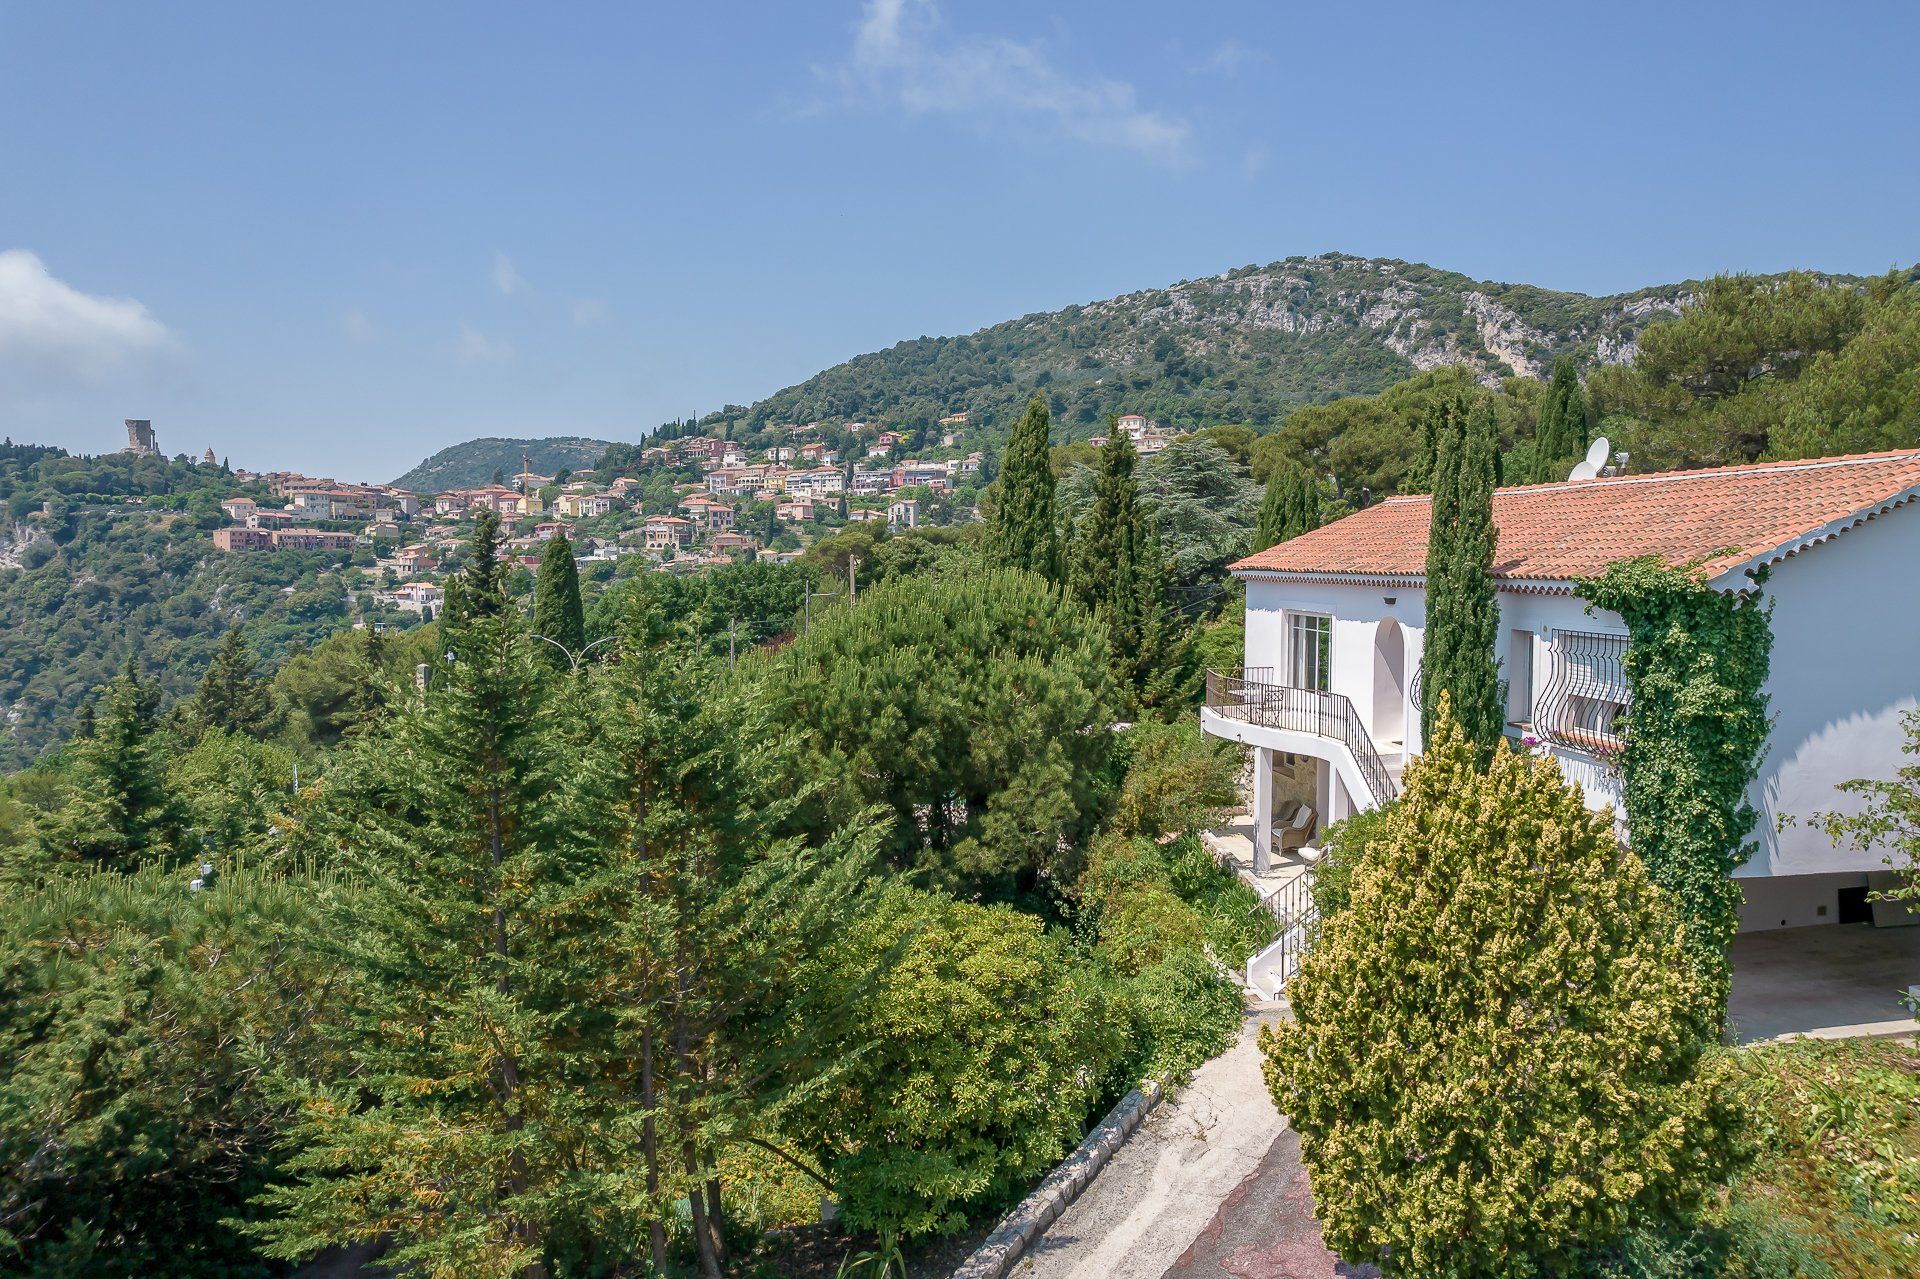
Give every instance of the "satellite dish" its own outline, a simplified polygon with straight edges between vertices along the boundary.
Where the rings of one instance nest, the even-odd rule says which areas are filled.
[[[1572,469],[1568,477],[1569,481],[1579,481],[1595,478],[1598,473],[1598,467],[1589,459],[1577,463]]]
[[[1607,437],[1602,436],[1595,439],[1585,454],[1585,463],[1591,467],[1595,473],[1606,466],[1611,456],[1611,445]]]

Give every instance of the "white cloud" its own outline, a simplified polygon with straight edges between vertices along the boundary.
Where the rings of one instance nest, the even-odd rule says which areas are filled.
[[[91,377],[134,357],[165,351],[178,346],[174,337],[139,301],[84,293],[52,275],[38,255],[23,249],[0,250],[0,358],[38,372],[50,372],[70,377]]]
[[[528,286],[527,282],[518,272],[509,258],[502,252],[496,251],[491,276],[494,287],[502,294],[510,296],[525,290]]]
[[[611,315],[611,307],[606,301],[599,299],[575,299],[570,304],[570,315],[575,326],[579,328],[592,328],[605,321]]]
[[[460,327],[456,345],[456,352],[462,359],[471,362],[502,363],[512,360],[515,351],[507,340],[491,338],[464,323]]]
[[[1041,44],[988,35],[957,34],[949,29],[934,0],[869,0],[845,64],[821,74],[851,99],[880,103],[912,113],[1040,122],[1058,134],[1079,141],[1122,148],[1165,163],[1184,162],[1191,131],[1183,120],[1140,106],[1131,83],[1094,76],[1077,76],[1056,66]]]
[[[1206,59],[1187,68],[1195,74],[1209,73],[1233,76],[1249,65],[1272,61],[1270,54],[1229,39],[1218,45]]]
[[[355,309],[347,312],[342,318],[342,329],[347,338],[354,343],[363,344],[372,341],[377,335],[377,330],[367,315],[362,311]]]

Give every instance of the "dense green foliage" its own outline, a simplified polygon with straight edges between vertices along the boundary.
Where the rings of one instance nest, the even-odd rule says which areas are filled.
[[[1326,1240],[1344,1258],[1377,1262],[1387,1274],[1453,1279],[1522,1279],[1578,1272],[1582,1259],[1637,1226],[1693,1221],[1732,1160],[1735,1117],[1726,1098],[1726,1062],[1705,1043],[1713,1028],[1705,985],[1683,958],[1672,912],[1636,857],[1618,846],[1607,815],[1591,813],[1554,765],[1498,746],[1483,773],[1474,745],[1443,712],[1428,751],[1408,767],[1405,790],[1353,869],[1348,902],[1326,920],[1287,991],[1296,1020],[1263,1037],[1275,1102],[1299,1131]]]
[[[47,883],[25,883],[0,874],[0,1269],[10,1274],[111,1279],[241,1279],[270,1273],[235,1226],[257,1215],[249,1201],[274,1175],[273,1145],[289,1116],[262,1086],[261,1063],[317,1055],[315,1017],[335,1006],[328,965],[318,954],[330,933],[328,881],[265,872],[224,862],[216,889],[191,894],[186,872],[151,867],[132,875],[85,873]]]
[[[1104,628],[1077,603],[1036,575],[1009,569],[961,570],[894,581],[861,593],[860,606],[815,617],[811,631],[771,659],[769,680],[783,719],[801,733],[824,791],[807,815],[811,830],[828,830],[871,805],[882,805],[890,819],[889,856],[901,869],[915,869],[939,887],[1006,890],[1031,887],[1087,831],[1096,815],[1113,698]]]
[[[1251,890],[1220,867],[1191,834],[1169,845],[1142,837],[1116,833],[1096,842],[1076,894],[1083,922],[1094,938],[1093,955],[1110,972],[1118,998],[1115,1013],[1131,1026],[1127,1078],[1178,1078],[1228,1046],[1241,1025],[1242,1007],[1239,991],[1219,972],[1221,967],[1236,969],[1274,938],[1274,921]]]
[[[1407,351],[1493,376],[1517,372],[1487,349],[1473,308],[1491,304],[1518,320],[1512,340],[1543,368],[1561,354],[1591,352],[1598,340],[1627,341],[1691,286],[1678,284],[1605,299],[1477,280],[1419,264],[1329,254],[1238,268],[1221,275],[1013,320],[964,336],[914,339],[837,365],[749,407],[731,407],[701,419],[707,430],[722,422],[749,433],[774,423],[832,419],[882,419],[913,430],[963,408],[996,439],[1003,439],[1037,385],[1065,409],[1062,425],[1077,439],[1097,434],[1110,414],[1136,412],[1187,428],[1237,422],[1269,430],[1299,407],[1379,391],[1418,372]]]
[[[1727,949],[1737,929],[1741,890],[1730,874],[1755,852],[1748,838],[1757,817],[1748,794],[1766,747],[1771,722],[1763,688],[1770,668],[1771,628],[1758,588],[1741,595],[1711,590],[1692,572],[1647,559],[1617,562],[1600,579],[1580,582],[1579,593],[1593,605],[1621,615],[1631,638],[1625,664],[1630,701],[1624,716],[1623,791],[1633,847],[1685,923],[1686,952],[1715,1014],[1711,1033],[1718,1033],[1732,979]]]
[[[485,486],[497,475],[513,477],[521,471],[524,459],[533,472],[551,476],[564,469],[587,471],[596,466],[612,446],[609,442],[576,436],[529,439],[481,437],[441,449],[392,482],[395,486],[419,493],[438,493],[452,489]]]
[[[0,787],[1,980],[28,994],[0,1011],[0,1250],[28,1275],[258,1273],[333,1244],[382,1241],[387,1261],[446,1275],[592,1274],[644,1262],[717,1274],[755,1211],[752,1180],[774,1165],[818,1178],[855,1222],[894,1236],[948,1228],[1019,1195],[1141,1073],[1179,1074],[1216,1050],[1239,1023],[1239,995],[1222,973],[1270,938],[1271,918],[1189,837],[1164,846],[1128,832],[1188,832],[1230,798],[1234,752],[1183,722],[1110,733],[1104,629],[1059,587],[978,561],[964,545],[849,602],[830,598],[794,645],[726,670],[699,615],[780,589],[794,569],[745,565],[680,596],[680,582],[651,574],[601,598],[608,653],[575,671],[543,661],[520,605],[506,596],[495,522],[480,519],[444,620],[409,636],[343,631],[264,680],[232,631],[198,692],[169,717],[131,675],[101,693],[82,741]],[[909,720],[939,806],[879,807],[838,753],[862,731],[876,760]],[[1130,871],[1083,897],[1079,866],[1106,821]],[[921,879],[1001,892],[1008,905],[963,904],[877,866],[881,845]],[[72,912],[103,894],[122,905],[96,941]],[[297,748],[308,785],[291,793]]]
[[[1050,414],[1045,398],[1036,394],[1015,426],[1006,452],[990,532],[996,553],[1005,564],[1052,579],[1060,570],[1059,532],[1054,500],[1055,483],[1050,456]]]
[[[1529,474],[1511,476],[1514,482],[1541,483],[1565,480],[1573,464],[1584,456],[1588,445],[1588,412],[1573,361],[1563,356],[1555,365],[1550,382],[1541,403],[1531,451],[1531,469]]]
[[[540,569],[536,582],[532,619],[533,634],[551,642],[559,647],[545,646],[549,660],[569,666],[580,656],[586,641],[586,624],[573,545],[562,532],[550,538],[543,548]]]
[[[1192,715],[1169,722],[1143,720],[1117,737],[1114,762],[1124,766],[1123,781],[1113,805],[1112,825],[1118,832],[1155,838],[1203,829],[1240,799],[1237,777],[1241,762],[1239,753],[1227,742],[1203,733]]]
[[[129,669],[106,686],[97,706],[88,707],[81,736],[70,752],[67,775],[72,787],[68,803],[39,829],[44,854],[53,862],[72,860],[104,869],[126,870],[169,860],[179,853],[186,833],[180,809],[166,784],[161,761],[156,756],[157,698],[129,663]]]
[[[1862,283],[1797,271],[1783,277],[1719,276],[1701,285],[1694,304],[1670,321],[1647,328],[1632,366],[1596,371],[1588,386],[1604,432],[1634,453],[1636,468],[1649,470],[1866,451],[1920,445],[1920,287],[1912,273],[1895,273]]]
[[[1499,612],[1492,575],[1496,536],[1491,509],[1496,467],[1493,410],[1484,398],[1470,404],[1457,401],[1436,406],[1433,490],[1425,582],[1426,629],[1423,649],[1422,726],[1431,740],[1441,699],[1450,698],[1454,717],[1484,763],[1504,734],[1507,690],[1496,663],[1499,633]]]
[[[350,624],[346,564],[318,551],[225,556],[214,551],[210,531],[227,523],[218,502],[236,495],[266,496],[241,486],[221,467],[118,454],[83,459],[46,448],[0,445],[0,722],[0,772],[23,767],[65,737],[86,694],[124,669],[130,656],[163,702],[190,695],[227,632],[238,625],[254,655],[270,664]]]
[[[828,953],[825,972],[808,976],[819,991],[837,998],[893,951],[889,974],[858,1012],[856,1040],[870,1045],[837,1080],[826,1102],[793,1123],[793,1136],[825,1167],[859,1228],[890,1225],[911,1234],[957,1229],[968,1206],[1006,1201],[1044,1174],[1079,1139],[1123,1044],[1107,987],[1089,966],[1075,958],[1065,938],[1009,907],[976,905],[902,887],[891,892]],[[1001,1015],[1008,1006],[1024,1010],[1018,1019]]]
[[[1269,474],[1251,548],[1257,552],[1320,527],[1323,518],[1321,497],[1317,486],[1302,468],[1295,464],[1287,464]]]
[[[326,1026],[343,1071],[295,1080],[294,1182],[270,1191],[269,1253],[296,1258],[327,1244],[395,1236],[394,1262],[435,1272],[508,1277],[538,1259],[555,1227],[562,1189],[581,1156],[583,1117],[565,1067],[573,1030],[563,1022],[583,976],[567,950],[572,936],[562,908],[591,864],[580,847],[589,837],[567,800],[568,762],[558,748],[530,641],[489,600],[471,591],[467,616],[446,633],[456,657],[435,692],[434,714],[418,702],[393,715],[387,735],[341,761],[300,830],[308,854],[339,865],[360,887],[343,901],[342,964],[352,976],[354,996]],[[450,1200],[439,1188],[453,1180],[469,1192]]]
[[[1141,468],[1141,502],[1170,568],[1169,593],[1171,602],[1187,611],[1206,604],[1221,591],[1227,565],[1246,554],[1262,497],[1261,489],[1220,445],[1206,440],[1178,440]]]
[[[1193,700],[1199,670],[1194,660],[1186,626],[1168,603],[1168,569],[1158,538],[1153,535],[1135,476],[1136,454],[1130,441],[1121,434],[1102,447],[1091,499],[1073,526],[1067,549],[1068,588],[1105,624],[1114,683],[1126,705],[1142,713],[1175,714],[1187,710]]]

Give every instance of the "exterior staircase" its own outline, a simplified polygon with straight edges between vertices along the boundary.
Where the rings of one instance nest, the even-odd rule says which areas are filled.
[[[1297,971],[1320,917],[1312,892],[1316,876],[1316,868],[1308,867],[1299,875],[1263,899],[1262,906],[1274,915],[1279,924],[1279,932],[1275,941],[1246,961],[1245,979],[1249,987],[1268,999],[1279,998],[1287,981]]]

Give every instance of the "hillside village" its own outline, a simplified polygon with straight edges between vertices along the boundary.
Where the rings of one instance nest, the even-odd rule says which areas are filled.
[[[891,531],[978,521],[980,492],[994,477],[985,450],[970,447],[970,415],[962,410],[939,420],[938,447],[908,457],[909,433],[856,422],[835,425],[833,434],[850,444],[836,448],[821,422],[772,428],[759,436],[780,441],[756,448],[722,435],[692,435],[643,446],[628,466],[602,467],[586,477],[523,470],[489,485],[420,494],[392,485],[350,483],[285,471],[233,471],[235,481],[260,488],[280,505],[238,495],[219,504],[232,524],[213,533],[214,547],[230,555],[295,550],[371,556],[368,605],[431,618],[444,603],[444,580],[468,542],[471,517],[483,510],[498,515],[508,534],[502,548],[514,563],[537,572],[542,548],[555,536],[566,536],[583,571],[638,556],[650,572],[686,573],[753,560],[790,562],[815,540],[855,522],[884,523]],[[1142,458],[1156,456],[1182,434],[1136,413],[1114,422]],[[1100,434],[1086,442],[1094,448],[1108,443]]]

